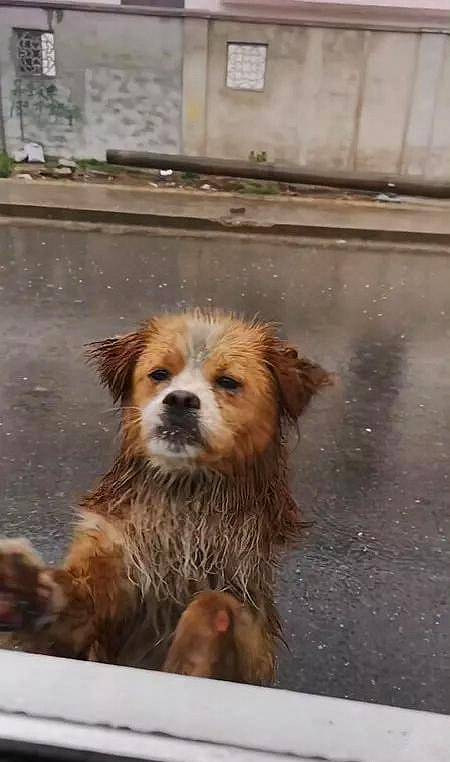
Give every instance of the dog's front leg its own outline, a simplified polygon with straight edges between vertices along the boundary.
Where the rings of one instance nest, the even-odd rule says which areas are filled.
[[[185,610],[180,619],[164,665],[164,671],[187,675],[229,680],[238,682],[260,684],[271,684],[275,677],[275,646],[274,639],[264,615],[246,604],[242,604],[231,594],[224,592],[206,592],[198,595]]]
[[[118,607],[124,604],[126,593],[123,589],[124,584],[123,561],[116,547],[100,533],[80,534],[73,544],[65,565],[58,568],[46,567],[39,556],[26,540],[0,540],[0,631],[12,633],[0,641],[0,647],[15,648],[40,653],[71,657],[90,658],[108,621],[117,618]]]

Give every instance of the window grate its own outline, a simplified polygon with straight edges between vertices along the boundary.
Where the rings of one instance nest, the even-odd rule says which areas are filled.
[[[259,43],[255,44],[249,43],[241,43],[229,42],[227,49],[227,70],[226,83],[227,87],[234,89],[260,91],[264,90],[265,82],[266,65],[267,55],[267,45]]]
[[[56,77],[56,68],[54,38],[53,32],[43,32],[40,30],[16,30],[17,42],[17,63],[20,74],[28,75],[52,77]]]

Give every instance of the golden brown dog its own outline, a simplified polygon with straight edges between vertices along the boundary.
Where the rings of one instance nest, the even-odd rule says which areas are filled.
[[[5,540],[0,543],[0,626],[11,633],[2,645],[49,654],[155,668],[185,674],[267,684],[274,678],[276,641],[281,631],[273,599],[274,573],[281,552],[298,534],[297,508],[287,486],[285,439],[286,427],[301,415],[313,394],[330,380],[327,373],[278,339],[271,326],[245,322],[226,315],[196,312],[180,316],[165,316],[151,320],[132,333],[91,345],[90,356],[97,366],[101,380],[121,405],[122,437],[118,458],[95,490],[82,501],[82,513],[68,557],[60,568],[47,568],[24,540]]]

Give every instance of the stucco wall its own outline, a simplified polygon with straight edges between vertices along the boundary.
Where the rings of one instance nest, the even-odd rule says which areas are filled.
[[[317,28],[219,21],[209,23],[208,52],[208,75],[206,81],[206,134],[200,151],[215,156],[247,158],[251,152],[266,152],[268,160],[316,167],[420,175],[426,177],[450,177],[450,38],[446,35]],[[227,41],[242,41],[268,44],[265,88],[262,93],[227,89],[225,81]]]
[[[135,15],[117,15],[109,13],[90,13],[72,10],[46,11],[35,8],[6,8],[1,9],[0,40],[0,67],[2,78],[3,111],[7,141],[10,150],[26,140],[41,142],[48,154],[68,153],[77,157],[93,157],[103,159],[107,147],[178,152],[181,147],[181,99],[182,20],[178,18],[147,17],[143,19]],[[53,29],[55,37],[56,61],[56,78],[17,75],[16,67],[14,28]]]
[[[0,60],[2,108],[9,152],[26,140],[41,141],[47,153],[104,159],[106,148],[197,154],[246,160],[252,152],[266,152],[268,160],[314,168],[380,172],[450,179],[450,37],[448,33],[384,31],[237,21],[142,12],[61,10],[2,6],[0,30]],[[56,78],[22,77],[17,75],[13,28],[53,29],[56,47]],[[227,42],[265,43],[268,47],[265,83],[262,92],[229,89],[226,85]]]

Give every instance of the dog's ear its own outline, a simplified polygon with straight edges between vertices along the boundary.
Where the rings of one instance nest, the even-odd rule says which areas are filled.
[[[112,395],[114,402],[121,401],[126,397],[130,389],[133,371],[139,357],[145,347],[147,334],[143,329],[128,334],[91,343],[87,347],[86,354],[88,362],[96,367],[102,384],[108,388]]]
[[[270,365],[275,376],[279,390],[282,412],[291,420],[296,420],[304,411],[313,396],[323,387],[333,384],[333,377],[319,365],[314,363],[307,359],[299,356],[297,350],[280,342],[271,353]]]

